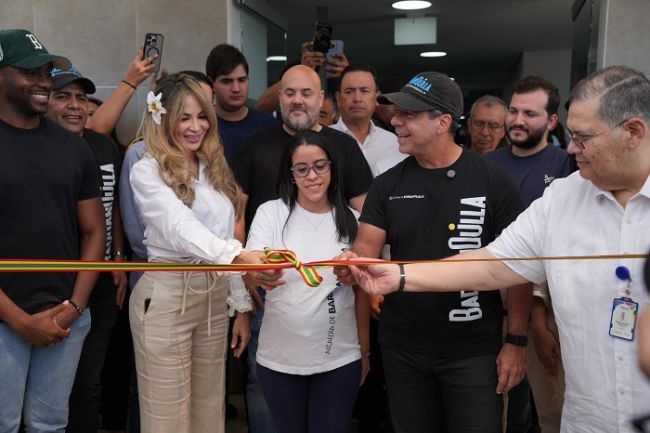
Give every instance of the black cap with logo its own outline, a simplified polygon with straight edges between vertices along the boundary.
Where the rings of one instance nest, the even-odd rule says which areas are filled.
[[[445,114],[450,114],[454,120],[458,120],[463,112],[463,97],[462,92],[457,83],[446,75],[438,72],[427,71],[419,73],[414,77],[398,92],[381,95],[377,98],[378,103],[383,104],[394,104],[404,110],[414,112],[437,110]]]
[[[73,67],[64,70],[57,68],[53,68],[51,72],[52,80],[52,90],[58,90],[73,82],[78,82],[83,87],[86,94],[94,94],[96,90],[94,83],[89,79],[84,77],[79,70]]]

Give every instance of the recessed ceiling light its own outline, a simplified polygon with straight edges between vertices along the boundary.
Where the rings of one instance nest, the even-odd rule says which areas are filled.
[[[279,56],[271,56],[267,57],[266,61],[269,62],[273,62],[286,61],[287,59],[287,57],[285,56],[281,56],[277,55]]]
[[[447,55],[447,53],[446,52],[438,51],[432,51],[430,52],[423,52],[419,55],[422,57],[443,57]]]
[[[430,1],[416,0],[404,0],[400,1],[394,1],[391,6],[396,9],[403,10],[414,10],[425,9],[431,6],[432,3]]]

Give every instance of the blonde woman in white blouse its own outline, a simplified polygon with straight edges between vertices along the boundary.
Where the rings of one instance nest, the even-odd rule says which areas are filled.
[[[228,306],[237,311],[233,344],[237,357],[244,349],[249,337],[247,312],[252,307],[240,275],[211,272],[146,272],[135,287],[130,300],[130,319],[133,335],[137,370],[142,433],[224,432],[224,379],[227,348]],[[216,118],[209,99],[196,81],[187,75],[174,74],[159,82],[155,99],[151,93],[142,128],[148,152],[131,170],[130,180],[136,203],[145,223],[145,242],[149,262],[212,263],[260,263],[262,254],[243,250],[240,242],[233,238],[239,190],[225,161],[217,133]]]

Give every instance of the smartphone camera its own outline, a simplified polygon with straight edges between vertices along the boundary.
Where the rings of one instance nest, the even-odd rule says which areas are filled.
[[[313,42],[312,47],[312,51],[326,53],[330,50],[331,46],[332,25],[328,23],[317,22],[315,28]]]
[[[154,55],[159,55],[160,53],[158,48],[157,47],[158,43],[157,45],[158,40],[156,35],[150,34],[146,36],[145,44],[146,50],[144,54],[144,57],[148,57]]]

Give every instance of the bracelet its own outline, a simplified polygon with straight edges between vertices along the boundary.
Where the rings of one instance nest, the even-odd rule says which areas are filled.
[[[507,343],[520,347],[525,347],[527,346],[528,338],[526,335],[512,335],[514,334],[507,333],[506,337],[505,338],[505,343]]]
[[[405,284],[405,276],[406,278],[404,265],[400,262],[398,265],[400,273],[400,277],[399,286],[397,291],[400,292],[404,290]]]
[[[371,352],[369,351],[367,352],[365,352],[361,353],[361,357],[364,358],[369,358],[371,356]]]
[[[67,302],[74,307],[77,312],[79,315],[79,316],[83,315],[83,311],[79,306],[79,305],[70,299],[68,299]]]
[[[112,253],[113,257],[122,256],[120,257],[125,257],[124,253],[122,253],[124,252],[120,250],[116,250]]]
[[[135,90],[137,90],[137,86],[136,86],[130,82],[125,80],[121,80],[121,82],[127,85]]]

